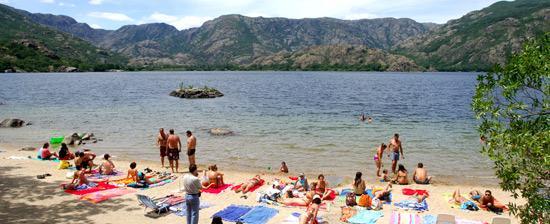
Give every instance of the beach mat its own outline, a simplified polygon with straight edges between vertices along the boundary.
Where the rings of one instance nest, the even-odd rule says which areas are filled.
[[[365,210],[359,210],[357,214],[352,217],[348,219],[348,223],[355,224],[375,224],[379,218],[383,216],[383,213],[379,211]]]
[[[424,200],[420,203],[417,202],[417,200],[402,200],[402,201],[394,203],[394,207],[395,206],[402,209],[408,210],[423,211],[427,211],[428,209],[428,205],[426,201],[427,200]]]
[[[173,212],[173,214],[178,215],[176,216],[184,217],[187,215],[187,211],[186,210],[187,206],[185,202],[183,202],[173,206],[170,206],[169,210]],[[203,209],[208,208],[213,206],[213,205],[209,203],[204,201],[200,201],[200,204],[199,209]]]
[[[93,203],[99,203],[108,199],[136,192],[136,190],[135,189],[127,188],[114,188],[112,189],[111,189],[100,191],[89,193],[81,196],[80,199],[83,200],[89,201]]]
[[[251,188],[249,192],[253,192],[262,186],[266,182],[262,179],[259,183]],[[242,183],[237,185],[236,185],[231,188],[232,192],[233,191],[241,187],[244,183]]]
[[[437,220],[437,217],[435,215],[427,214],[429,215],[424,215],[423,217],[422,224],[436,224]]]
[[[114,185],[120,186],[124,185],[125,187],[125,185],[133,183],[135,181],[131,178],[123,178],[121,179],[111,180],[108,182]]]
[[[77,195],[83,195],[95,192],[106,190],[110,189],[117,188],[116,186],[108,184],[104,182],[98,182],[96,186],[92,187],[89,187],[85,189],[79,190],[65,190],[66,193]]]
[[[262,224],[266,223],[278,213],[278,210],[271,208],[263,206],[255,206],[255,207],[244,215],[239,218],[239,221],[249,224]]]
[[[254,207],[239,205],[234,205],[232,204],[222,210],[215,213],[212,217],[216,217],[216,216],[221,218],[225,221],[232,222],[236,222],[244,215],[250,211]]]
[[[218,194],[225,190],[226,189],[232,186],[231,184],[225,184],[221,186],[216,188],[211,188],[213,187],[206,189],[202,190],[203,193]]]
[[[422,224],[420,216],[418,214],[408,213],[403,213],[395,212],[396,211],[392,212],[390,219],[390,224]]]

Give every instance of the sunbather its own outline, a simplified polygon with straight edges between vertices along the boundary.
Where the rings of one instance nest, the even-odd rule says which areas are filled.
[[[39,153],[40,159],[45,160],[49,160],[54,158],[51,157],[59,158],[59,156],[54,151],[53,155],[49,150],[49,143],[45,143],[41,149],[39,149]]]
[[[433,177],[429,176],[428,177],[427,170],[424,168],[423,163],[418,163],[417,167],[414,172],[413,175],[413,181],[418,184],[429,184],[432,178]]]
[[[390,199],[389,195],[390,196],[392,188],[392,184],[390,181],[387,186],[382,190],[374,191],[376,189],[372,188],[373,192],[375,198],[380,200],[381,201],[389,201]]]
[[[224,175],[223,173],[219,172],[217,166],[214,164],[209,167],[209,172],[208,170],[207,175],[209,180],[209,184],[208,187],[212,187],[216,188],[224,185],[223,175]]]
[[[326,200],[330,195],[330,190],[327,190],[328,183],[327,183],[323,174],[321,174],[318,176],[318,180],[315,191],[323,200]]]
[[[501,213],[505,207],[505,205],[499,204],[495,204],[496,199],[492,196],[492,192],[490,190],[486,190],[484,196],[481,197],[480,202],[480,207],[496,213]]]
[[[458,205],[463,209],[471,210],[472,211],[476,211],[479,209],[473,202],[462,196],[459,189],[458,189],[454,191],[451,199],[449,199],[449,203],[453,204]]]
[[[104,156],[104,160],[106,160],[100,165],[99,169],[99,173],[105,175],[110,175],[114,173],[114,170],[115,166],[113,162],[109,159],[111,158],[109,154],[105,154]]]
[[[361,172],[357,172],[355,177],[354,182],[352,185],[354,190],[354,192],[356,196],[360,196],[363,194],[364,194],[366,188],[366,184],[364,180],[362,178],[362,174]]]
[[[73,178],[70,184],[66,185],[63,185],[63,188],[66,189],[71,190],[75,190],[84,185],[90,185],[90,183],[87,179],[85,175],[85,173],[81,166],[76,166],[76,170],[73,175]]]
[[[297,181],[296,181],[294,185],[296,190],[301,191],[308,191],[309,189],[309,185],[304,173],[300,173],[300,174]]]
[[[316,195],[315,190],[312,190],[305,193],[304,197],[298,198],[294,197],[290,197],[291,193],[284,196],[288,196],[283,198],[279,198],[279,202],[285,205],[292,206],[308,206],[312,201],[314,196]],[[316,188],[316,183],[312,183],[312,189]]]
[[[261,180],[262,180],[259,175],[256,175],[256,176],[244,183],[238,188],[236,189],[235,190],[236,193],[243,192],[243,194],[245,194],[249,192],[251,188],[252,188],[257,185],[260,184]]]
[[[312,224],[317,223],[317,215],[322,201],[319,195],[315,195],[313,198],[312,202],[308,207],[305,214],[300,218],[300,224]]]
[[[397,174],[393,180],[394,183],[401,185],[407,185],[409,184],[407,174],[408,176],[408,173],[404,166],[401,164],[399,164]]]
[[[69,149],[65,143],[62,143],[58,154],[60,160],[70,160],[75,158],[75,155],[72,153],[71,153]]]

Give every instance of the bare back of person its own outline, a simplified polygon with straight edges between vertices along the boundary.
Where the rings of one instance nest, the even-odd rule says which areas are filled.
[[[179,146],[180,140],[179,136],[173,134],[169,136],[167,140],[167,145],[169,149],[179,149]]]
[[[414,177],[416,181],[422,182],[426,180],[427,178],[427,172],[425,168],[416,168],[415,175]]]

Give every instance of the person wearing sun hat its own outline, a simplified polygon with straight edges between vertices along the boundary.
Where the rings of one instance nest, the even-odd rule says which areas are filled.
[[[300,191],[308,191],[309,189],[309,185],[304,173],[300,173],[298,178],[295,184],[295,189],[299,190]]]

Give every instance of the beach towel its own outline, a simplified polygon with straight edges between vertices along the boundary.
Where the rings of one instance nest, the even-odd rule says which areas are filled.
[[[390,218],[390,224],[422,224],[420,216],[418,214],[408,213],[400,213],[393,211]]]
[[[392,198],[392,193],[390,192],[388,197],[386,199],[388,200],[384,200],[384,203],[387,204],[391,204]],[[374,198],[375,197],[373,191],[370,189],[368,189],[364,192],[367,194],[372,198]]]
[[[402,191],[403,194],[409,196],[417,194],[418,195],[429,195],[427,190],[417,189],[403,188]]]
[[[174,214],[181,217],[185,217],[187,214],[186,208],[186,204],[187,203],[183,202],[172,206],[170,206],[169,210],[173,212],[173,214]],[[199,209],[204,209],[213,206],[213,205],[209,203],[204,201],[200,201],[200,204]]]
[[[77,190],[65,190],[66,193],[77,195],[83,195],[95,192],[111,189],[116,188],[116,186],[108,184],[104,182],[98,182],[96,186],[90,187],[85,188],[87,189]]]
[[[98,203],[109,199],[127,194],[136,192],[136,190],[129,188],[115,188],[111,189],[100,191],[89,193],[81,196],[80,199],[89,201],[93,203]]]
[[[252,211],[252,207],[248,206],[238,205],[229,205],[229,206],[220,211],[216,212],[212,217],[218,216],[219,217],[226,221],[233,222],[237,222],[239,218],[248,213],[251,209]]]
[[[249,192],[253,192],[257,189],[261,187],[264,183],[265,182],[262,178],[259,183],[252,187]],[[240,188],[244,183],[242,183],[237,185],[236,185],[231,188],[232,192],[233,191]]]
[[[424,200],[420,203],[417,202],[417,200],[404,200],[393,204],[397,207],[407,210],[426,211],[428,210],[428,205],[426,201],[427,200]]]
[[[332,189],[328,188],[325,190],[330,192],[326,199],[324,200],[328,200],[331,201],[335,199],[337,194],[336,195],[336,191]]]
[[[239,222],[240,221],[247,224],[262,224],[266,223],[278,213],[279,212],[275,209],[263,206],[255,206],[255,207],[244,215],[239,218]]]
[[[422,224],[436,224],[437,220],[437,217],[434,215],[424,215],[423,217]]]
[[[356,215],[348,219],[348,223],[355,224],[375,224],[378,219],[383,216],[383,213],[379,211],[365,210],[360,210]]]
[[[203,193],[218,194],[225,190],[226,189],[232,186],[231,184],[225,184],[216,188],[211,187],[211,188],[206,189],[202,190]]]
[[[167,179],[160,182],[154,184],[150,184],[146,186],[144,186],[141,184],[137,184],[134,182],[127,184],[128,187],[137,188],[143,190],[144,190],[148,189],[165,185],[169,183],[173,182],[173,179]]]
[[[123,179],[110,180],[109,182],[114,185],[120,186],[124,186],[132,183],[135,181],[131,178],[121,178]]]

